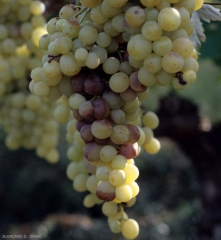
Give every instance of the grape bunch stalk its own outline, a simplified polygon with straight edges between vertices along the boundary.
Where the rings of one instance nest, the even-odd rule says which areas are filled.
[[[88,192],[83,201],[84,206],[89,208],[97,204],[102,204],[102,211],[108,218],[108,225],[113,233],[122,233],[126,239],[135,239],[139,233],[139,224],[125,213],[124,208],[134,206],[139,191],[139,187],[136,181],[140,173],[135,163],[135,158],[144,151],[150,154],[156,154],[160,149],[160,142],[154,136],[153,130],[158,127],[159,121],[157,115],[150,111],[144,112],[142,108],[142,102],[148,98],[150,87],[156,85],[163,86],[171,84],[174,88],[180,90],[185,88],[196,80],[196,74],[198,70],[197,52],[190,38],[195,29],[191,19],[192,13],[201,8],[203,4],[202,0],[92,0],[80,0],[79,3],[64,5],[60,10],[58,16],[49,20],[46,25],[47,33],[41,36],[39,40],[39,47],[46,52],[42,58],[42,65],[32,70],[29,86],[31,93],[41,98],[59,102],[54,111],[54,117],[60,123],[66,123],[66,138],[71,145],[66,154],[71,161],[67,168],[67,176],[73,183],[74,189],[79,192]]]

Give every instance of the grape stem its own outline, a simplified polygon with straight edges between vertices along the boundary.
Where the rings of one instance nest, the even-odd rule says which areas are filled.
[[[82,9],[73,16],[75,18],[85,11],[85,10],[89,9],[87,7],[83,7]]]
[[[118,204],[118,212],[121,213],[121,220],[125,218],[123,216],[124,208],[122,204]]]
[[[87,14],[88,13],[89,13],[91,9],[89,8],[87,8],[87,9],[80,20],[79,23],[82,23]]]
[[[123,62],[123,58],[122,57],[121,52],[118,48],[117,52],[119,56],[120,60],[120,62]]]
[[[94,96],[93,98],[88,101],[93,102],[97,97],[98,96]]]

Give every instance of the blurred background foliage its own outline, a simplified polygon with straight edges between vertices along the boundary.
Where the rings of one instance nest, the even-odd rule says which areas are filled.
[[[57,164],[51,165],[44,160],[36,157],[35,152],[22,149],[15,151],[8,151],[5,147],[4,142],[5,134],[2,128],[0,134],[0,235],[12,234],[41,235],[44,240],[74,240],[122,240],[123,236],[111,234],[107,223],[107,219],[103,216],[99,205],[89,209],[84,208],[82,202],[85,194],[75,192],[70,181],[66,178],[66,168],[69,162],[66,156],[67,145],[64,138],[64,126],[61,126],[61,138],[59,147],[61,154],[61,159]],[[159,153],[153,156],[144,153],[136,159],[136,163],[140,170],[140,176],[138,180],[140,191],[135,206],[126,210],[129,216],[137,219],[141,229],[138,240],[200,240],[197,226],[200,219],[200,212],[201,202],[198,192],[199,185],[190,158],[180,149],[176,143],[167,138],[159,138],[163,148]],[[220,121],[221,117],[221,41],[221,23],[204,24],[207,37],[206,41],[199,50],[200,54],[199,58],[200,68],[197,81],[184,90],[176,93],[194,102],[199,108],[200,117],[206,121],[209,125]],[[172,91],[171,87],[153,87],[150,92],[150,96],[144,106],[148,110],[157,110],[159,106],[159,99],[167,95]]]

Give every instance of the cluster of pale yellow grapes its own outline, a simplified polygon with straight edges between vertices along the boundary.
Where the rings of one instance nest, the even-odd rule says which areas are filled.
[[[74,190],[81,192],[88,191],[83,203],[85,207],[92,207],[96,204],[102,204],[102,211],[108,218],[108,225],[113,233],[122,233],[126,239],[135,239],[139,233],[139,224],[133,219],[129,218],[123,208],[134,206],[139,187],[136,181],[139,175],[139,170],[136,166],[134,159],[144,150],[151,155],[158,152],[160,148],[160,142],[154,137],[153,130],[158,127],[159,121],[157,115],[150,111],[144,113],[142,109],[142,102],[146,100],[151,86],[156,85],[162,86],[170,84],[176,89],[183,89],[189,84],[196,80],[196,74],[198,70],[197,53],[189,38],[195,30],[190,15],[202,6],[203,0],[142,0],[138,1],[122,0],[80,0],[80,5],[66,4],[60,10],[58,16],[51,19],[45,24],[45,20],[42,15],[45,9],[44,5],[41,1],[21,0],[9,0],[0,6],[0,40],[2,41],[1,60],[0,94],[8,99],[7,103],[0,101],[3,107],[2,118],[9,133],[6,143],[14,149],[21,146],[29,148],[36,148],[37,154],[51,162],[56,162],[59,156],[55,148],[58,139],[56,122],[52,118],[52,114],[58,123],[66,123],[66,139],[71,145],[66,153],[71,162],[67,168],[67,177],[73,181]],[[20,78],[26,80],[27,74],[31,69],[29,86],[30,93],[18,93],[13,96],[14,89],[18,89],[17,85],[22,85]],[[11,119],[13,115],[18,121],[17,125]],[[53,103],[58,103],[54,109]],[[14,130],[10,131],[12,125]],[[16,25],[18,20],[20,24]]]
[[[31,74],[32,80],[29,85],[30,91],[37,96],[60,101],[54,112],[55,119],[61,123],[67,123],[67,130],[66,139],[71,145],[66,153],[71,162],[66,170],[68,178],[73,181],[73,186],[76,191],[81,192],[88,191],[83,203],[85,207],[92,207],[96,204],[102,204],[102,211],[108,218],[108,225],[113,233],[122,233],[126,239],[135,239],[139,233],[139,224],[133,219],[129,218],[124,211],[124,207],[134,206],[139,189],[137,182],[139,172],[134,160],[144,149],[150,154],[156,154],[160,148],[160,143],[154,136],[153,131],[159,124],[158,116],[152,112],[143,113],[141,106],[142,102],[148,97],[150,87],[156,84],[160,86],[171,84],[177,89],[182,89],[196,80],[196,74],[198,70],[197,53],[189,38],[194,30],[190,14],[202,6],[203,1],[187,0],[143,0],[135,2],[124,0],[81,0],[79,5],[67,4],[60,9],[59,16],[49,20],[46,26],[47,33],[40,38],[39,47],[47,52],[42,59],[42,66],[34,69]]]
[[[50,162],[56,162],[59,158],[59,154],[56,148],[58,141],[58,123],[54,120],[53,111],[55,104],[46,99],[40,98],[29,92],[30,72],[35,68],[41,66],[41,60],[46,51],[38,48],[38,43],[40,36],[46,32],[45,26],[47,21],[43,15],[45,11],[45,7],[44,3],[40,1],[24,0],[10,0],[6,1],[1,1],[0,6],[0,111],[1,123],[7,135],[5,142],[7,147],[13,151],[21,147],[28,149],[35,149],[38,156],[44,158]]]
[[[92,207],[96,204],[102,204],[102,211],[108,218],[109,227],[113,233],[122,233],[126,239],[135,239],[139,233],[139,224],[133,219],[129,218],[123,208],[133,206],[136,201],[136,197],[139,192],[139,187],[136,181],[139,175],[139,170],[136,166],[134,159],[144,150],[150,154],[156,154],[160,148],[160,143],[154,136],[153,131],[160,123],[155,113],[149,111],[144,113],[141,107],[142,102],[148,97],[150,87],[156,84],[160,86],[171,84],[175,89],[182,89],[196,80],[196,74],[198,70],[197,53],[189,38],[194,30],[191,20],[191,14],[202,6],[203,1],[187,0],[142,0],[138,1],[118,0],[81,0],[79,5],[67,4],[61,8],[58,16],[49,20],[46,26],[47,32],[39,39],[39,47],[47,52],[42,58],[42,66],[32,69],[29,90],[38,97],[44,97],[51,100],[60,100],[54,112],[54,118],[61,123],[67,123],[66,139],[71,145],[66,153],[71,162],[67,169],[67,177],[73,181],[74,190],[81,192],[88,191],[83,203],[87,207]]]

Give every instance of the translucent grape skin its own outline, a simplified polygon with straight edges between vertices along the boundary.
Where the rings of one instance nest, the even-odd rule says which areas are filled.
[[[104,215],[108,217],[111,216],[115,216],[113,215],[117,214],[118,210],[118,208],[117,204],[116,204],[112,202],[105,202],[102,206],[102,211]]]
[[[86,79],[87,75],[84,73],[81,72],[71,78],[70,85],[71,83],[71,88],[72,88],[74,92],[79,93],[84,91],[84,80]]]
[[[80,30],[80,26],[79,22],[75,19],[67,19],[62,26],[62,32],[67,35],[71,38],[73,38],[77,37]]]
[[[103,145],[101,146],[108,144],[109,140],[109,138],[101,139],[94,137],[94,142],[98,144],[99,145]]]
[[[135,220],[131,219],[126,219],[122,224],[122,233],[125,238],[129,239],[133,239],[137,237],[139,233],[139,226],[137,222]]]
[[[145,13],[143,9],[139,6],[134,6],[132,7],[131,7],[126,11],[125,16],[126,21],[133,27],[137,27],[141,26],[144,22],[145,18]]]
[[[131,74],[130,77],[130,86],[134,91],[138,92],[142,92],[146,90],[147,88],[147,86],[145,86],[142,84],[140,82],[138,78],[138,72],[135,72]]]
[[[79,113],[82,117],[86,119],[91,117],[92,116],[94,111],[92,103],[90,101],[86,101],[82,103],[79,108]]]
[[[120,93],[125,91],[129,86],[129,77],[126,73],[120,72],[118,72],[112,75],[111,76],[109,80],[109,85],[111,89],[115,92]]]
[[[114,143],[119,145],[127,143],[129,139],[129,131],[126,126],[122,125],[115,125],[114,127],[113,125],[112,132],[110,138],[113,143],[114,141]]]
[[[104,88],[104,86],[102,80],[99,76],[99,75],[92,73],[87,76],[87,77],[84,81],[84,91],[89,94],[95,96],[99,95],[103,92]]]
[[[84,155],[85,159],[91,162],[94,162],[100,160],[100,151],[103,146],[98,144],[97,143],[93,141],[94,142],[87,143],[84,150]]]
[[[93,135],[98,139],[105,139],[109,137],[111,135],[112,127],[111,123],[107,120],[105,119],[101,119],[103,120],[95,120],[92,124],[91,130]]]
[[[70,18],[74,16],[74,14],[76,14],[80,9],[81,8],[77,8],[74,4],[68,4],[64,5],[60,10],[59,13],[59,17],[62,18]]]
[[[129,132],[129,138],[128,143],[133,143],[131,144],[135,143],[139,140],[140,136],[140,132],[138,128],[134,125],[130,124],[127,124],[126,127],[128,128]]]
[[[73,116],[76,120],[81,121],[85,119],[79,114],[79,110],[73,109],[72,112]]]
[[[109,88],[105,89],[105,90],[102,95],[102,98],[104,98],[108,104],[111,110],[112,109],[118,109],[122,107],[124,102],[123,101],[119,93],[117,93],[113,91]]]
[[[77,121],[76,124],[76,128],[78,132],[80,132],[82,127],[87,124],[88,124],[88,122],[84,120],[80,120],[82,121]]]
[[[98,185],[97,189],[96,194],[98,198],[104,200],[108,202],[114,200],[115,198],[115,187],[112,186],[109,182],[110,181],[104,181],[106,182],[102,182]]]
[[[127,144],[123,144],[120,146],[118,154],[125,156],[127,159],[131,159],[136,157],[138,153],[137,149],[135,145],[131,143],[125,143]]]
[[[91,131],[91,124],[87,124],[83,126],[82,126],[80,130],[80,135],[81,137],[84,141],[86,143],[92,142],[94,139],[94,137]]]
[[[110,109],[107,103],[104,98],[98,98],[93,101],[92,102],[93,108],[94,110],[93,115],[96,119],[101,120],[107,118],[110,112]]]
[[[121,109],[114,109],[116,110],[111,110],[110,112],[110,116],[109,116],[111,121],[116,124],[122,124],[125,120],[125,116],[126,118],[124,111]]]
[[[96,173],[96,166],[91,165],[89,161],[85,160],[86,164],[86,168],[89,174],[91,174],[95,175]]]
[[[97,119],[92,115],[91,117],[87,118],[86,119],[87,122],[92,123]]]
[[[137,92],[130,87],[128,87],[128,89],[121,93],[120,94],[121,98],[125,101],[127,102],[129,101],[133,101],[137,96]]]

